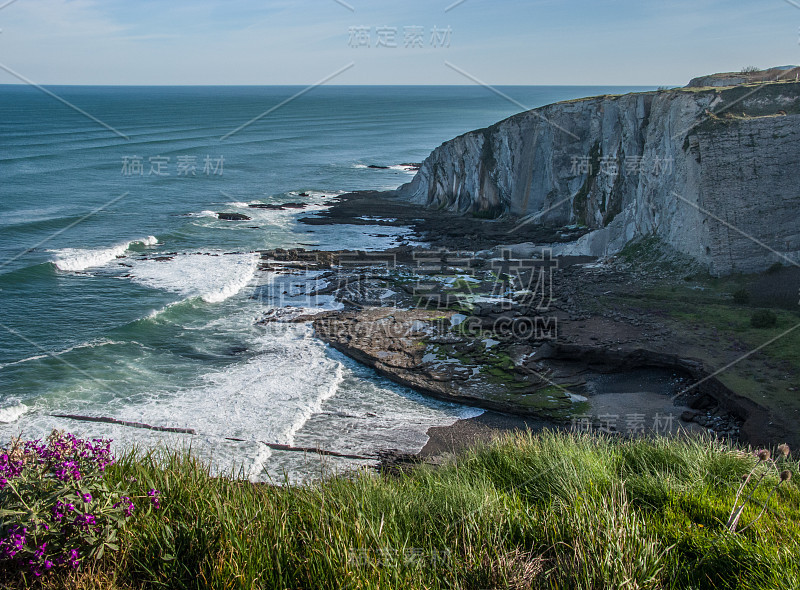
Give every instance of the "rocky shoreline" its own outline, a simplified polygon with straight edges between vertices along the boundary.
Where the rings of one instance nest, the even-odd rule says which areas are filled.
[[[496,248],[499,244],[529,242],[543,244],[567,243],[575,240],[589,231],[577,227],[569,228],[545,226],[533,223],[521,225],[514,219],[508,218],[491,220],[468,216],[445,210],[430,210],[397,198],[391,192],[369,191],[359,191],[336,196],[330,199],[331,207],[312,216],[299,218],[300,223],[314,226],[339,224],[402,227],[411,227],[418,239],[433,248],[441,248],[474,251]]]
[[[715,368],[682,352],[682,336],[671,322],[645,309],[597,308],[598,293],[635,298],[656,284],[681,281],[680,271],[646,272],[620,258],[601,261],[586,257],[548,258],[546,254],[523,256],[499,245],[514,221],[491,221],[455,216],[450,212],[421,210],[379,194],[357,193],[339,196],[333,207],[317,217],[303,218],[302,223],[409,225],[428,249],[405,245],[379,252],[275,250],[261,252],[261,269],[300,277],[307,271],[315,275],[302,294],[335,302],[339,309],[322,311],[288,306],[269,311],[259,322],[312,322],[317,336],[341,352],[398,383],[435,398],[487,409],[487,424],[472,420],[452,426],[455,432],[481,431],[479,438],[528,424],[544,427],[567,427],[626,435],[631,415],[670,416],[670,432],[697,431],[760,445],[784,434],[772,411],[730,390],[713,374]],[[611,395],[602,392],[602,380],[637,371],[644,377],[628,386],[631,392]],[[530,232],[564,239],[568,228],[538,228]],[[649,423],[636,429],[638,434],[659,431]],[[672,383],[649,387],[664,374]],[[471,235],[483,236],[475,248]],[[610,424],[607,416],[617,416],[618,423]]]

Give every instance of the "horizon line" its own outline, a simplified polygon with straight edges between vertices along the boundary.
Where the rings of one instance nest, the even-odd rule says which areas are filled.
[[[206,88],[247,87],[304,87],[309,85],[305,83],[285,84],[180,84],[96,84],[62,83],[51,84],[47,83],[38,84],[44,87],[112,87],[127,88],[160,87],[168,88],[181,87],[202,87]],[[560,84],[509,84],[497,83],[491,85],[501,87],[552,87],[556,86],[567,87],[616,87],[621,88],[644,87],[661,87],[678,88],[686,85],[654,84]],[[359,87],[480,87],[475,84],[326,84],[320,87],[338,87],[342,88]],[[24,82],[0,82],[0,86],[14,86],[25,87],[31,85]]]

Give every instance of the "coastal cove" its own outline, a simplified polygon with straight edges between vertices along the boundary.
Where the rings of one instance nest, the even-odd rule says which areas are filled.
[[[3,163],[0,292],[0,433],[7,439],[18,434],[40,438],[55,428],[113,438],[118,449],[162,444],[191,447],[221,473],[240,468],[253,479],[282,481],[286,472],[294,482],[320,475],[320,462],[301,453],[272,451],[257,441],[374,457],[379,448],[416,452],[426,444],[428,429],[480,414],[481,410],[432,400],[383,378],[317,340],[310,325],[257,324],[276,303],[257,297],[272,275],[258,270],[261,251],[277,248],[381,250],[415,242],[412,229],[361,220],[332,227],[298,222],[302,218],[316,218],[347,190],[393,189],[412,178],[415,171],[404,164],[422,161],[441,141],[514,113],[518,109],[479,88],[320,88],[276,112],[267,120],[220,142],[222,136],[300,89],[288,87],[186,88],[60,87],[58,94],[124,132],[129,141],[112,134],[30,87],[2,86],[0,159]],[[530,107],[594,93],[640,90],[636,88],[518,88],[506,89]],[[162,432],[56,418],[54,414],[104,417],[197,433]],[[65,229],[95,210],[77,228]],[[141,174],[131,163],[142,161]],[[332,460],[325,469],[342,467]]]
[[[86,227],[98,246],[72,241],[35,249],[11,261],[0,278],[8,302],[1,362],[0,433],[43,437],[53,429],[91,430],[127,449],[134,445],[188,447],[221,474],[236,473],[254,481],[297,482],[439,447],[449,428],[467,443],[526,424],[627,436],[700,432],[743,443],[764,444],[779,439],[800,445],[795,391],[800,362],[792,352],[795,333],[780,348],[740,357],[747,348],[791,332],[797,312],[776,287],[800,284],[797,268],[774,265],[758,274],[720,276],[720,263],[652,230],[604,239],[620,220],[642,212],[639,183],[656,182],[644,174],[606,185],[590,171],[573,170],[567,184],[577,186],[567,217],[543,221],[535,208],[517,212],[515,185],[503,189],[502,173],[518,182],[518,171],[505,166],[501,135],[530,124],[529,112],[447,142],[426,158],[419,148],[382,150],[371,120],[364,117],[359,160],[335,143],[318,165],[320,147],[294,129],[298,120],[288,112],[282,126],[265,128],[254,152],[253,139],[242,137],[226,147],[234,155],[206,158],[207,168],[187,172],[185,151],[203,150],[216,129],[176,126],[169,148],[148,159],[151,174],[130,172],[135,154],[119,156],[123,170],[107,165],[114,186],[142,191]],[[561,102],[544,110],[593,111],[626,100],[654,109],[659,102],[708,101],[715,91],[678,90]],[[362,95],[329,89],[325,98],[302,105],[309,129],[331,115],[327,106],[340,99],[343,120],[351,122]],[[25,219],[24,210],[6,221],[11,231],[34,236],[72,218]],[[165,120],[174,115],[167,104],[187,106],[200,90],[159,89]],[[412,89],[396,116],[412,103],[443,101],[451,90]],[[45,145],[20,138],[33,159],[64,170],[63,154],[35,155]],[[17,155],[17,189],[22,193],[36,165]],[[90,138],[92,158],[132,149]],[[304,146],[300,164],[286,174],[286,142]],[[796,84],[778,84],[767,110],[796,93]],[[398,102],[383,89],[367,90],[377,108]],[[761,309],[776,317],[770,326],[751,325],[750,316]],[[109,92],[121,107],[142,89]],[[659,193],[645,203],[653,219],[661,218]],[[620,133],[612,127],[601,132],[604,151]],[[245,88],[230,98],[250,105],[255,91]],[[152,174],[154,162],[176,164],[173,172]],[[659,129],[658,113],[648,113],[641,125]],[[796,114],[783,112],[776,125],[792,127]],[[479,184],[495,201],[471,200]],[[135,150],[144,154],[149,131],[142,129]],[[471,178],[475,156],[487,175]],[[706,315],[684,314],[687,303],[707,311]],[[286,191],[263,190],[269,177]],[[732,133],[721,122],[707,133]],[[472,90],[456,89],[466,99],[479,100]],[[603,215],[588,215],[602,200]],[[49,322],[32,322],[38,309]],[[591,244],[606,243],[601,257]],[[257,181],[252,170],[267,166]]]

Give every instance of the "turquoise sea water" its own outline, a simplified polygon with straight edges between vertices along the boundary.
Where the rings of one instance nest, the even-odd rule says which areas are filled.
[[[225,138],[220,139],[303,89],[287,87],[49,87],[61,100],[30,86],[0,86],[0,436],[42,436],[54,427],[112,437],[119,444],[190,444],[224,470],[237,466],[254,479],[315,474],[320,466],[296,453],[272,452],[258,441],[289,443],[366,454],[383,447],[414,451],[424,445],[426,428],[475,414],[475,410],[434,402],[382,380],[316,341],[307,326],[254,324],[276,302],[251,298],[258,286],[283,280],[255,270],[255,250],[274,247],[383,248],[395,243],[385,228],[304,226],[296,219],[323,208],[331,195],[350,190],[393,188],[413,177],[396,165],[422,161],[435,146],[461,133],[491,124],[521,109],[481,87],[319,87]],[[646,89],[585,87],[508,87],[502,90],[529,108],[569,98]],[[58,413],[100,416],[196,430],[195,437],[56,419]],[[307,210],[270,211],[247,208],[248,203],[283,203],[308,202]],[[213,212],[244,212],[254,219],[240,223],[219,221]],[[387,170],[369,169],[370,164],[396,166]]]

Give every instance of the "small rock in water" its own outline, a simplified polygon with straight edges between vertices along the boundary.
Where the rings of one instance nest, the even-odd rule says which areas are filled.
[[[238,221],[251,220],[251,218],[245,215],[238,213],[233,213],[221,212],[217,214],[218,219],[222,220],[233,221]]]

